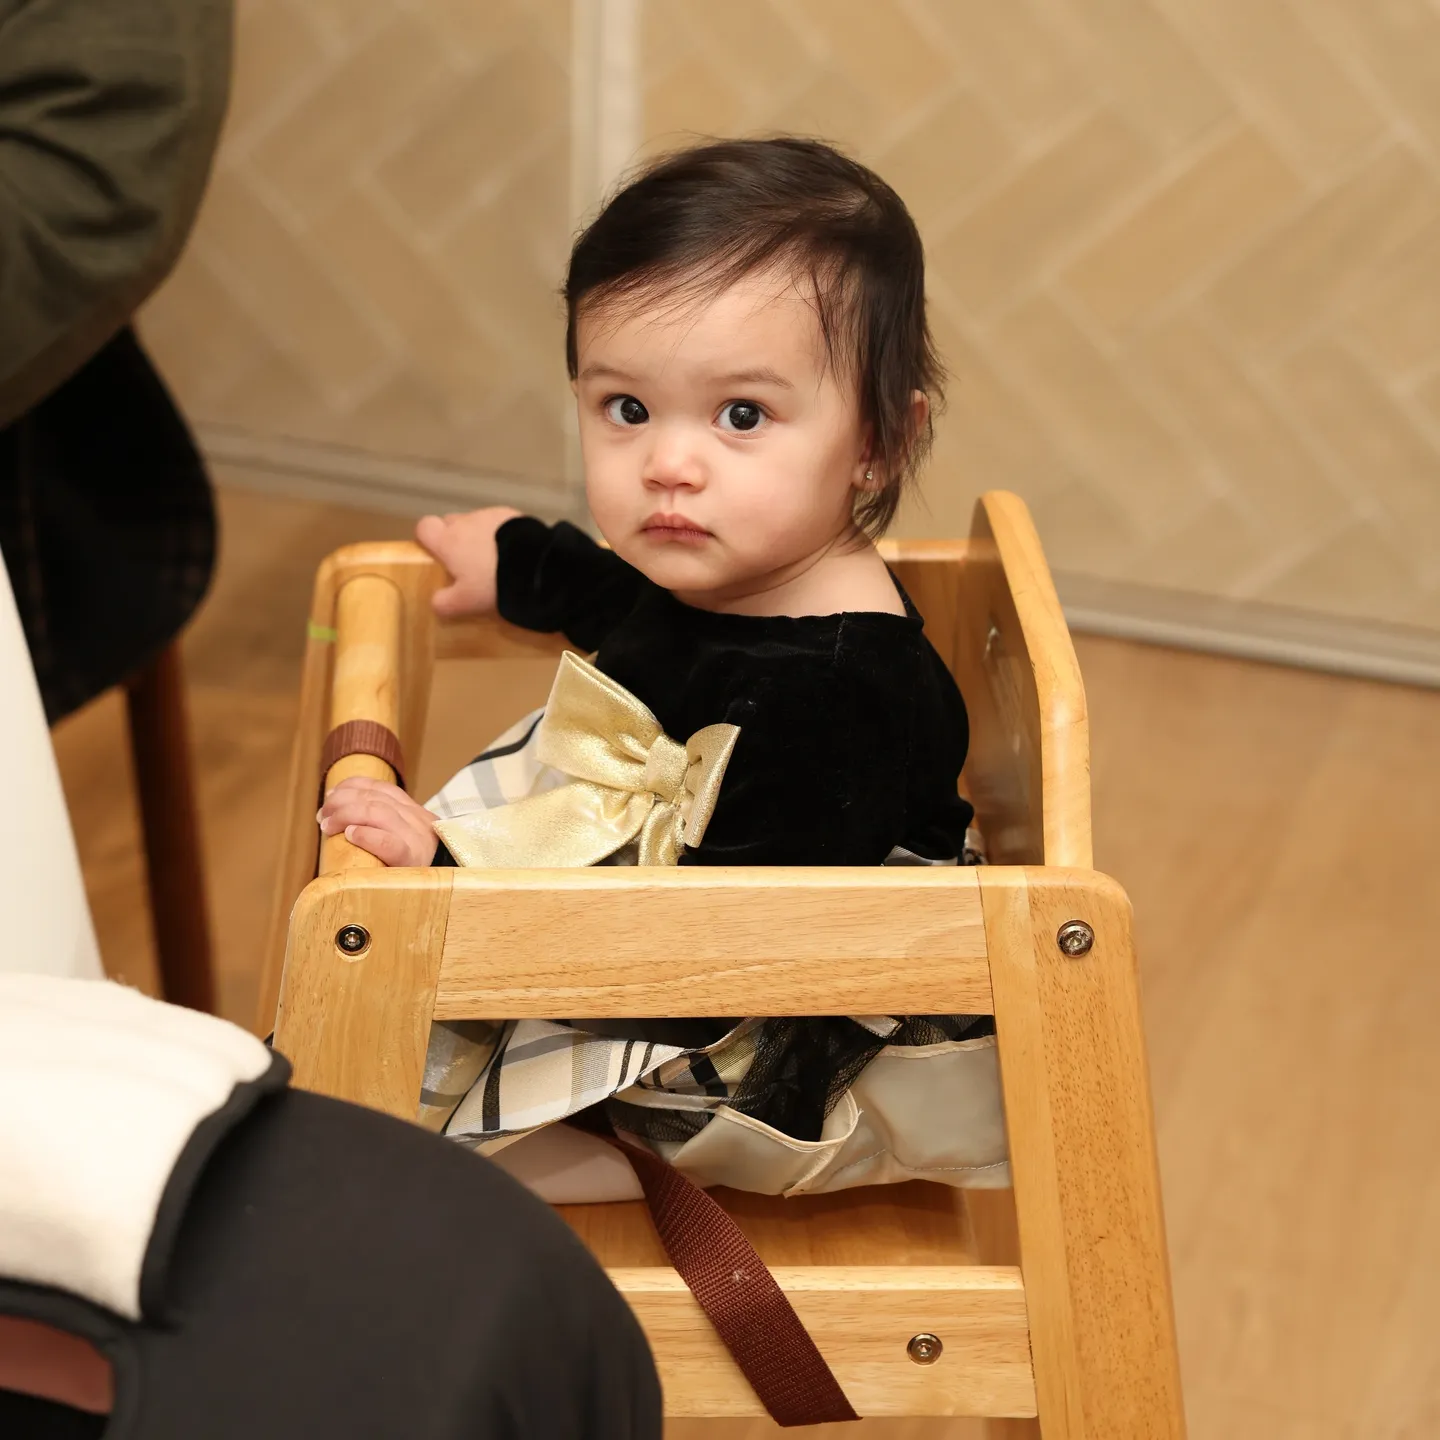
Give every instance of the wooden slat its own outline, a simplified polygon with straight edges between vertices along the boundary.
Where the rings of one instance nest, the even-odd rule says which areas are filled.
[[[403,598],[401,659],[396,681],[400,697],[399,735],[411,770],[415,769],[424,732],[436,647],[437,622],[431,607],[431,597],[447,578],[442,566],[417,544],[407,541],[361,543],[340,548],[325,562],[332,570],[335,595],[352,579],[363,576],[383,576],[396,586]],[[332,626],[335,620],[313,615],[312,619]]]
[[[924,618],[926,636],[948,665],[961,645],[961,634],[968,618],[962,611],[960,600],[963,582],[963,570],[971,550],[970,542],[963,540],[882,541],[879,549]],[[962,775],[960,786],[962,793],[968,793],[968,778]]]
[[[910,1181],[898,1185],[861,1187],[823,1194],[788,1197],[754,1194],[721,1187],[711,1191],[767,1265],[961,1265],[1018,1262],[1018,1253],[997,1262],[980,1253],[970,1233],[969,1201],[975,1196],[1010,1192],[969,1192],[924,1181]],[[601,1263],[611,1269],[669,1264],[644,1203],[636,1202],[564,1206],[558,1210]]]
[[[965,770],[967,791],[975,803],[993,863],[1088,867],[1092,862],[1090,814],[1088,718],[1079,667],[1041,547],[1024,504],[1013,495],[993,491],[977,503],[973,533],[955,586],[932,585],[917,602],[953,639],[953,649],[941,651],[965,694],[971,722],[971,747]],[[953,620],[940,621],[940,606],[954,606]]]
[[[330,722],[332,728],[356,720],[375,721],[399,736],[401,704],[401,677],[403,670],[404,597],[398,587],[386,576],[363,574],[346,581],[337,595],[335,618],[336,639],[331,681]],[[320,844],[319,873],[328,875],[342,870],[383,868],[383,861],[349,842],[342,833],[323,837]],[[323,784],[328,791],[349,778],[367,778],[394,783],[397,775],[389,764],[373,755],[359,754],[341,757],[328,770]]]
[[[913,567],[910,573],[922,573],[937,567],[941,569],[964,563],[972,544],[968,538],[942,539],[884,538],[879,541],[877,547],[882,559],[891,567]],[[908,591],[908,583],[902,578]]]
[[[1128,899],[1114,882],[1092,872],[998,869],[979,873],[995,989],[998,1043],[1042,1432],[1048,1440],[1181,1440],[1184,1434],[1168,1268]],[[1088,923],[1096,935],[1091,953],[1073,959],[1060,952],[1055,936],[1072,919]]]
[[[964,1192],[964,1202],[975,1262],[984,1265],[1018,1265],[1020,1256],[1013,1189],[973,1190]],[[985,1440],[1041,1440],[1041,1430],[1038,1418],[990,1417],[981,1422],[981,1432]]]
[[[1079,667],[1037,536],[1023,502],[1013,495],[992,491],[977,503],[972,537],[966,541],[886,541],[880,548],[926,619],[926,633],[959,681],[969,712],[972,734],[963,787],[976,803],[993,862],[1087,866],[1091,863],[1089,795],[1088,721]]]
[[[769,1014],[987,1013],[991,1007],[983,922],[974,872],[949,868],[703,868],[669,870],[457,870],[435,1012],[437,1018],[570,1016],[575,1017]]]
[[[1035,1397],[1026,1326],[1024,1292],[1019,1271],[1011,1267],[831,1266],[772,1267],[772,1272],[861,1416],[1034,1415]],[[612,1269],[609,1275],[637,1315],[655,1353],[670,1416],[759,1416],[764,1410],[681,1278],[671,1268]],[[917,1365],[906,1352],[910,1338],[923,1331],[939,1336],[945,1348],[935,1364]]]

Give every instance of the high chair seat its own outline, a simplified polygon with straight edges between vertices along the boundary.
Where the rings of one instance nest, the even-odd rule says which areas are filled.
[[[715,1192],[772,1272],[861,1416],[995,1416],[994,1435],[1169,1440],[1184,1430],[1128,902],[1117,884],[1091,869],[1087,724],[1078,666],[1030,518],[1017,498],[996,493],[981,500],[968,542],[889,543],[883,551],[926,620],[927,633],[958,679],[971,715],[971,749],[964,779],[993,863],[985,867],[387,870],[337,836],[318,842],[313,817],[317,769],[327,733],[355,719],[394,731],[413,770],[435,661],[556,653],[561,643],[490,620],[437,625],[429,604],[441,570],[413,545],[354,546],[329,557],[316,580],[281,867],[259,1022],[294,1063],[298,1084],[414,1119],[431,1020],[493,1017],[992,1013],[995,1017],[1014,1191],[966,1192],[920,1182],[793,1199]],[[760,1404],[661,1249],[642,1207],[623,1203],[563,1210],[639,1316],[656,1354],[670,1416],[762,1415]],[[394,774],[376,755],[349,755],[330,767],[327,780]]]

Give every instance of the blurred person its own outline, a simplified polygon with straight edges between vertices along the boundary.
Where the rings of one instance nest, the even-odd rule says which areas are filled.
[[[232,0],[0,0],[0,543],[50,723],[136,671],[166,646],[190,617],[208,586],[215,556],[215,517],[210,484],[193,438],[130,326],[136,310],[170,272],[188,237],[207,179],[229,93]]]
[[[36,1440],[254,1440],[311,1440],[487,1440],[661,1440],[660,1390],[647,1342],[633,1314],[567,1224],[492,1164],[388,1116],[289,1087],[289,1063],[233,1024],[149,999],[111,982],[0,974],[0,1435]]]

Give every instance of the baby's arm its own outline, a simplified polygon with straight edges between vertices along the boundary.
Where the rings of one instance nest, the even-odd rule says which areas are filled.
[[[504,507],[494,507],[465,514],[424,518],[417,526],[416,539],[447,567],[455,581],[435,595],[436,612],[446,617],[495,612],[520,627],[543,632],[562,631],[580,650],[597,650],[610,630],[630,613],[648,582],[637,570],[566,521],[551,525]]]
[[[328,793],[317,815],[322,835],[344,834],[347,839],[391,867],[429,867],[438,849],[433,815],[398,786],[369,778],[355,777],[343,781]]]
[[[452,578],[451,584],[436,592],[432,602],[436,613],[445,618],[491,613],[495,610],[498,561],[497,531],[509,520],[520,517],[521,512],[509,507],[491,507],[462,514],[423,517],[416,526],[416,540],[445,566]]]

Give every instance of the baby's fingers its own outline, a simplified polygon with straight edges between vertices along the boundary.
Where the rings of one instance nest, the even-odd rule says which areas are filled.
[[[388,867],[404,867],[416,863],[413,854],[413,845],[409,840],[379,827],[363,824],[351,824],[344,829],[344,836],[348,841],[379,859]]]
[[[372,793],[354,792],[343,792],[337,789],[325,802],[317,816],[322,833],[328,835],[338,834],[349,825],[364,824],[396,829],[402,824],[402,811],[389,797]]]
[[[462,570],[465,552],[464,540],[464,527],[455,523],[464,520],[463,516],[452,514],[444,517],[433,515],[424,517],[416,524],[415,535],[417,542],[444,566],[454,582]],[[457,583],[452,583],[439,594],[450,594],[458,588]]]
[[[432,606],[437,616],[443,619],[458,619],[484,610],[483,597],[479,595],[473,582],[468,579],[455,581],[435,592],[432,598]]]
[[[433,554],[437,554],[439,547],[443,546],[448,534],[450,517],[442,517],[438,515],[428,515],[421,518],[416,524],[415,537],[418,543]]]
[[[363,776],[352,776],[340,782],[327,793],[326,798],[327,805],[333,797],[361,793],[384,796],[398,803],[409,801],[410,797],[401,787],[393,783]]]

